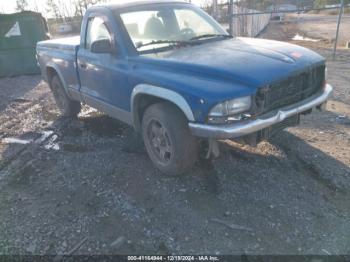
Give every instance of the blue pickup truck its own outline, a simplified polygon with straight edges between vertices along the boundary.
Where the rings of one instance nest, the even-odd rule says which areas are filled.
[[[83,19],[80,37],[44,41],[37,44],[37,58],[41,68],[42,75],[49,84],[59,108],[64,116],[76,117],[81,108],[81,103],[87,104],[134,127],[137,132],[141,134],[148,154],[154,165],[166,174],[182,174],[196,162],[199,152],[205,151],[204,156],[209,157],[218,153],[217,139],[235,139],[245,143],[254,144],[267,139],[281,129],[298,123],[301,114],[309,113],[315,108],[321,109],[332,92],[332,87],[326,83],[325,59],[314,52],[302,47],[282,42],[259,39],[232,37],[212,18],[195,5],[183,2],[159,1],[135,2],[95,6],[88,9]]]

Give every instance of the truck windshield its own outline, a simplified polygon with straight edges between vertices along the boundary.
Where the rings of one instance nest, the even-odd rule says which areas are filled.
[[[151,9],[143,10],[121,13],[120,16],[131,39],[136,49],[140,52],[157,49],[169,46],[193,44],[211,38],[223,39],[230,36],[227,33],[217,22],[204,12],[198,8],[188,5],[184,6],[170,5],[160,5],[162,6]]]

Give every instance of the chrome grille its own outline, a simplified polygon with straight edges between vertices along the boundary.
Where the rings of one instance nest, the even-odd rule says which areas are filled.
[[[325,79],[325,64],[320,66],[314,67],[308,70],[266,87],[259,89],[255,97],[256,106],[253,113],[254,115],[258,115],[264,113],[286,106],[296,103],[305,99],[320,91],[323,87]]]

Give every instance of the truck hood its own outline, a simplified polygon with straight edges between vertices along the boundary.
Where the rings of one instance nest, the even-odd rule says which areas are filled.
[[[309,67],[316,64],[324,63],[324,58],[311,50],[295,45],[283,42],[262,39],[250,38],[235,38],[231,39],[218,41],[213,41],[198,45],[175,49],[165,52],[161,52],[147,55],[154,65],[159,65],[161,71],[169,71],[204,78],[217,79],[217,81],[228,81],[235,84],[256,88],[286,78],[294,73],[305,70]]]

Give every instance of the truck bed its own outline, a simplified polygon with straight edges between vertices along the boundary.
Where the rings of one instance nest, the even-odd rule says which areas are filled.
[[[55,69],[56,72],[60,72],[60,78],[62,82],[68,93],[73,89],[78,91],[80,87],[78,78],[76,65],[77,59],[77,53],[79,48],[80,40],[80,36],[71,37],[58,39],[49,40],[38,42],[36,50],[37,50],[38,62],[41,68],[42,74],[46,80],[49,80],[47,68]]]
[[[80,36],[76,36],[72,37],[62,38],[57,39],[42,41],[38,42],[37,47],[40,51],[40,48],[50,48],[64,50],[70,50],[75,51],[78,46],[79,46],[80,42]]]

